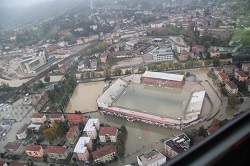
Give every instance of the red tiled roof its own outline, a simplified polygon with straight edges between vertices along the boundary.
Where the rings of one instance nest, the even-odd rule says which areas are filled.
[[[77,130],[78,130],[78,126],[74,126],[72,127],[71,127],[67,133],[67,137],[70,138],[72,138]]]
[[[48,152],[46,153],[51,153],[64,154],[66,152],[66,148],[62,146],[48,146],[46,151]]]
[[[26,164],[25,163],[13,162],[8,166],[25,166]]]
[[[100,136],[104,136],[105,134],[109,134],[111,136],[115,136],[117,132],[117,128],[115,127],[101,127],[99,134]]]
[[[220,67],[215,67],[215,70],[218,71],[222,71],[222,68]]]
[[[109,146],[104,147],[93,152],[92,151],[92,156],[94,160],[98,159],[106,155],[116,152],[116,150],[114,146],[113,145],[109,145]]]
[[[237,74],[241,76],[239,77],[248,77],[248,75],[247,75],[242,71],[236,71]]]
[[[2,161],[0,161],[0,166],[2,166],[7,162]]]
[[[27,128],[29,125],[28,124],[24,124],[18,131],[16,134],[20,134],[24,132]]]
[[[246,63],[244,64],[241,65],[245,67],[250,67],[250,63]]]
[[[50,113],[49,118],[60,118],[64,115],[60,114],[51,114]]]
[[[232,89],[237,89],[238,88],[236,84],[234,82],[230,81],[226,84]]]
[[[67,116],[69,122],[74,121],[80,121],[84,120],[85,122],[85,119],[84,114],[69,114],[68,117]]]
[[[41,118],[46,114],[37,113],[33,113],[31,117],[32,118]]]
[[[211,134],[212,134],[217,131],[219,127],[217,126],[212,126],[208,128],[207,131]]]
[[[227,65],[222,67],[227,68],[234,68],[238,69],[238,67],[234,65]]]
[[[11,149],[15,150],[19,148],[21,145],[21,143],[15,142],[8,142],[4,147],[4,149]]]
[[[219,76],[224,80],[229,79],[229,77],[224,73],[219,73]]]
[[[39,151],[43,148],[39,145],[30,144],[30,146],[29,144],[25,150],[32,151]]]

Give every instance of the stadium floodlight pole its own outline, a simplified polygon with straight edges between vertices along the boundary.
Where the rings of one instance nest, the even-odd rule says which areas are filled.
[[[182,118],[179,117],[178,120],[180,120],[180,130],[182,130]]]

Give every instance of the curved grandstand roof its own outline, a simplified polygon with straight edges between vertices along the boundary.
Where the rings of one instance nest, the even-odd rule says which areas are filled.
[[[141,76],[144,77],[148,77],[158,79],[168,80],[175,81],[182,81],[184,77],[184,75],[174,74],[167,73],[157,72],[153,72],[147,71]]]

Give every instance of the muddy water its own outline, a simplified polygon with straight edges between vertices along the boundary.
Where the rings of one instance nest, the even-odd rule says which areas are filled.
[[[178,134],[182,133],[182,131],[163,128],[142,123],[136,122],[130,122],[124,119],[107,115],[101,115],[98,113],[89,114],[91,118],[97,118],[99,119],[101,123],[108,124],[112,126],[120,127],[122,125],[126,126],[126,127],[128,131],[128,137],[126,143],[126,149],[125,154],[129,155],[128,156],[123,158],[116,162],[109,164],[111,166],[118,166],[116,165],[122,166],[133,163],[137,161],[136,156],[143,154],[143,153],[152,149],[156,149],[161,152],[164,150],[164,145],[163,140],[167,140],[165,139],[170,138],[174,135],[171,134]]]
[[[101,95],[105,82],[90,82],[92,83],[88,83],[78,84],[74,92],[68,105],[67,104],[66,112],[69,113],[74,113],[76,109],[77,110],[83,112],[81,113],[92,111],[96,111],[97,109],[97,105],[96,100],[98,97],[98,95]]]
[[[136,162],[136,156],[142,154],[147,151],[152,149],[156,149],[162,152],[164,147],[163,142],[164,139],[172,137],[172,134],[178,134],[183,131],[162,128],[155,126],[148,125],[143,123],[135,122],[130,122],[124,119],[107,115],[101,115],[98,113],[91,113],[90,116],[92,118],[98,118],[101,123],[108,124],[112,126],[120,127],[122,125],[126,126],[128,133],[128,137],[126,143],[126,150],[125,154],[128,154],[128,156],[123,158],[116,162],[110,164],[111,166],[131,164],[131,163]],[[101,93],[103,88],[105,84],[104,82],[95,82],[93,83],[88,83],[78,84],[67,107],[66,112],[75,112],[75,110],[79,110],[82,112],[86,112],[91,111],[97,109],[96,100]]]

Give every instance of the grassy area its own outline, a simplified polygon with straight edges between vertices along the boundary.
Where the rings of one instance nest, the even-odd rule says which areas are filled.
[[[238,41],[236,40],[242,39],[242,44],[245,46],[250,45],[250,30],[237,29],[234,34],[233,38],[231,39],[234,41]]]

